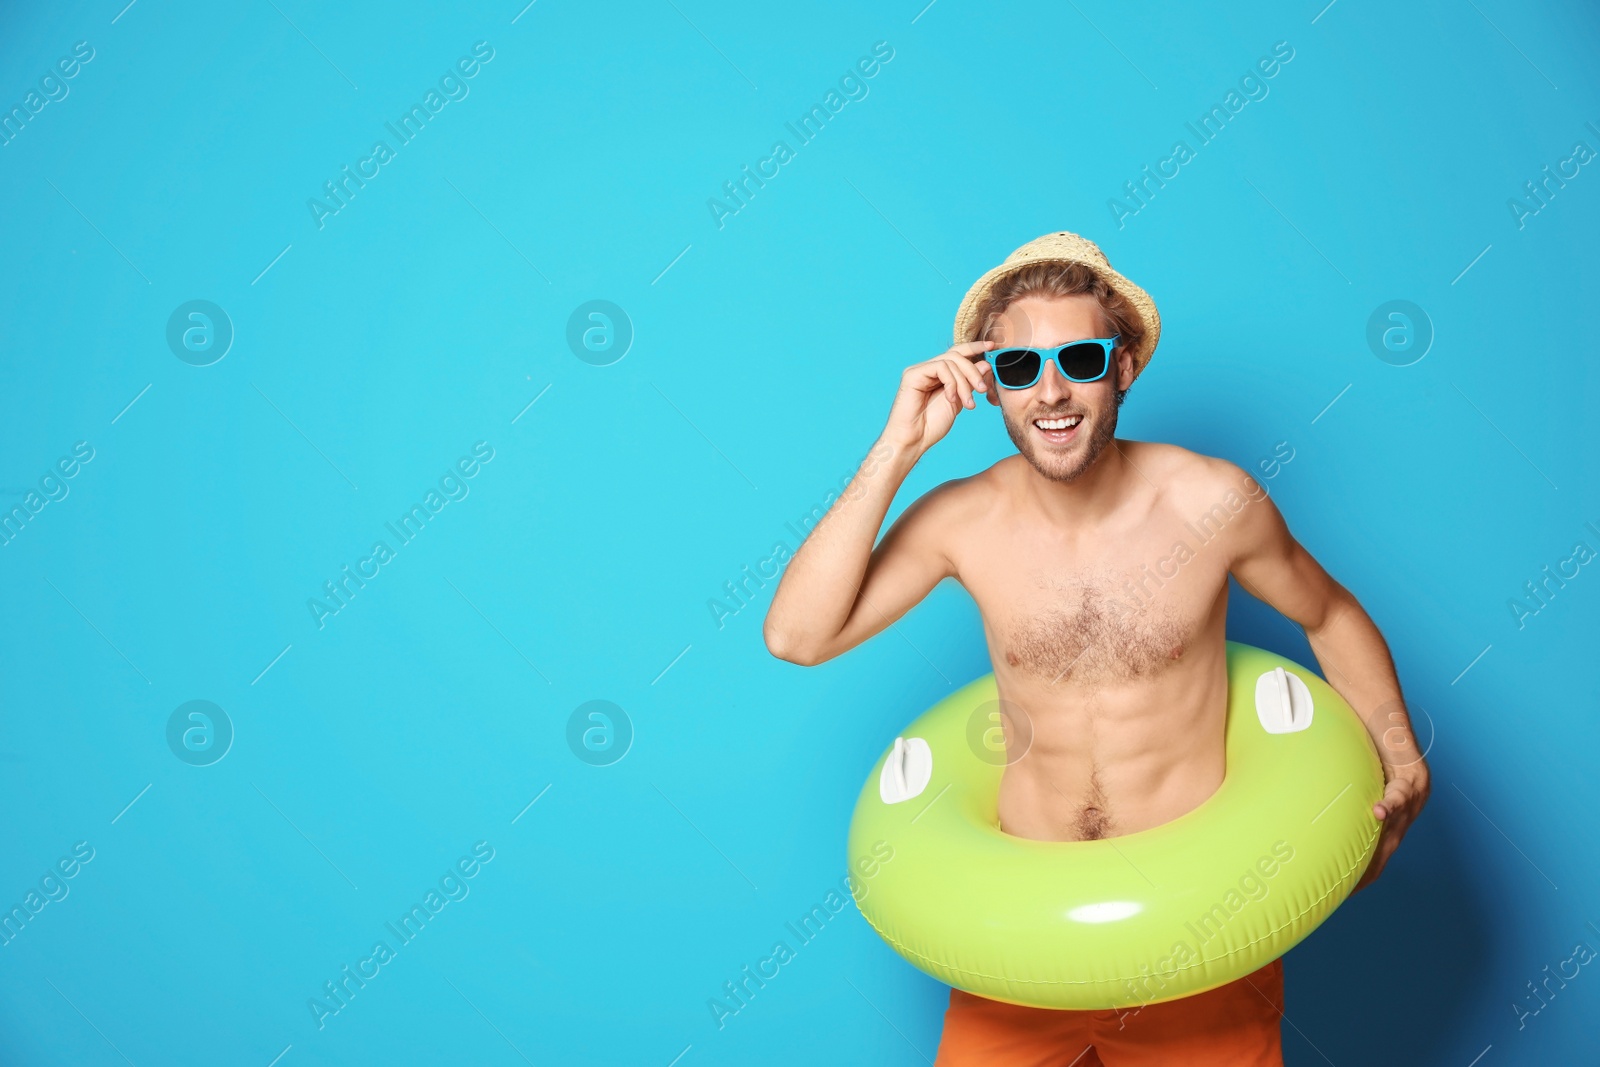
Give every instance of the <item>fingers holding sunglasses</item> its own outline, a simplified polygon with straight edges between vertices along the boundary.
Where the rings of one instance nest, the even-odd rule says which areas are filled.
[[[982,346],[977,352],[957,361],[967,372],[978,391],[986,391],[993,368],[984,354],[998,346],[998,342],[977,342]]]
[[[987,376],[992,372],[992,367],[983,354],[997,346],[997,342],[989,341],[958,343],[939,358],[949,363],[965,383],[963,394],[967,408],[976,407],[972,392],[986,392],[988,388]]]
[[[986,388],[987,380],[993,369],[985,354],[1001,346],[999,341],[975,341],[955,344],[945,355],[956,359],[958,363],[963,364],[976,372],[975,384],[980,388]]]
[[[1001,342],[989,340],[958,343],[952,346],[945,355],[959,356],[982,362],[983,354],[999,346]]]
[[[931,359],[911,365],[903,371],[885,430],[888,439],[920,454],[944,437],[962,408],[976,408],[973,390],[988,392],[985,374],[990,367],[981,354],[995,346],[990,342],[973,342],[957,346]]]
[[[934,380],[929,383],[930,391],[937,389],[942,392],[946,400],[956,409],[964,406],[962,391],[964,380],[951,361],[943,358],[935,358],[926,365]]]
[[[946,355],[935,361],[940,366],[941,376],[950,387],[949,393],[953,403],[971,409],[976,407],[973,391],[982,392],[987,388],[981,374],[970,360],[962,358],[954,358]]]
[[[972,408],[976,406],[972,398],[973,381],[968,377],[971,364],[966,360],[952,357],[947,353],[919,365],[927,376],[925,388],[930,392],[941,391],[953,409]]]

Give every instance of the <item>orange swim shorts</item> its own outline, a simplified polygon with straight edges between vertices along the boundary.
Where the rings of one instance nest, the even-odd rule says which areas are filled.
[[[953,989],[934,1067],[1144,1067],[1148,1065],[1195,1067],[1282,1067],[1280,1020],[1284,1007],[1282,959],[1226,985],[1177,1000],[1131,1008],[1096,1011],[1044,1009],[1008,1004]]]

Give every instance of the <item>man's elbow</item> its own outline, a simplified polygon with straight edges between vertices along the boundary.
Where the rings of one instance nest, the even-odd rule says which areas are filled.
[[[1365,611],[1352,593],[1330,577],[1328,581],[1329,588],[1318,604],[1316,613],[1301,623],[1308,635],[1315,637],[1327,634],[1346,617],[1352,614],[1358,618],[1367,618]]]
[[[769,618],[763,629],[763,638],[769,653],[776,658],[802,666],[815,666],[829,658],[818,648],[797,640],[790,634],[773,625]]]

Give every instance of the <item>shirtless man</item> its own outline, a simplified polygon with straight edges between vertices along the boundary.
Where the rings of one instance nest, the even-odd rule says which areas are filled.
[[[1357,889],[1376,878],[1429,795],[1429,771],[1412,737],[1388,647],[1360,604],[1296,542],[1262,486],[1234,464],[1166,444],[1116,439],[1118,406],[1153,352],[1161,323],[1149,295],[1112,269],[1097,247],[1079,236],[1059,232],[1029,243],[980,280],[962,303],[953,348],[904,372],[884,430],[852,482],[788,564],[764,624],[767,648],[784,660],[811,666],[843,653],[896,621],[944,578],[956,578],[977,602],[1006,720],[1008,746],[1032,733],[1025,755],[1008,754],[997,800],[1001,830],[1020,837],[1064,841],[1120,836],[1171,821],[1205,801],[1223,781],[1227,684],[1224,636],[1229,577],[1302,627],[1327,680],[1366,723],[1385,765],[1386,791],[1373,814],[1384,823],[1377,851]],[[953,989],[937,1063],[1183,1064],[1280,1065],[1281,960],[1222,988],[1129,1012],[1053,1011],[1003,1004]],[[979,394],[998,407],[1018,452],[969,477],[943,483],[910,505],[874,549],[874,541],[901,482]],[[1116,344],[1069,347],[1057,358],[1016,356],[1014,345],[1047,350],[1076,341],[1113,338]]]

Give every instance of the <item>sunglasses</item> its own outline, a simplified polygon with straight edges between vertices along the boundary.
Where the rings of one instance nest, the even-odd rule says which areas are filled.
[[[1120,335],[1111,338],[1078,340],[1054,348],[1008,347],[986,352],[984,356],[993,367],[996,380],[1000,386],[1010,389],[1030,388],[1040,380],[1046,362],[1054,360],[1060,373],[1069,381],[1081,383],[1093,382],[1105,377],[1109,369],[1111,352]]]

